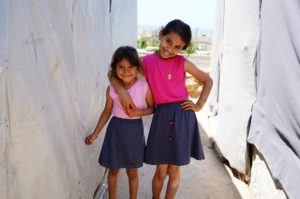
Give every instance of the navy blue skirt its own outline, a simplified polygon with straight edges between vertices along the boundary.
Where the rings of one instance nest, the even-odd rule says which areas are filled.
[[[145,155],[145,163],[154,165],[163,164],[186,165],[190,163],[190,157],[200,160],[204,159],[204,154],[199,132],[198,124],[196,116],[194,111],[189,111],[185,110],[180,107],[181,102],[175,102],[173,103],[163,104],[157,105],[154,114],[152,121],[148,138],[147,143]]]
[[[145,148],[145,140],[144,136],[142,119],[127,119],[112,117],[107,128],[107,129],[103,144],[99,158],[99,164],[107,168],[115,169],[118,168],[135,168],[142,167],[143,163]]]

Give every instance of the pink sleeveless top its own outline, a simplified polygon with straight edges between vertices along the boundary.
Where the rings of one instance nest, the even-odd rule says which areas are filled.
[[[154,101],[156,104],[160,104],[181,101],[188,98],[188,93],[185,84],[186,74],[184,70],[184,57],[179,55],[169,59],[162,59],[158,57],[155,53],[148,55],[143,58],[143,68],[146,79],[151,89]],[[169,73],[171,74],[171,79],[167,78]]]
[[[137,80],[127,91],[131,97],[136,107],[136,108],[141,110],[146,108],[147,104],[145,99],[147,94],[148,86],[147,82],[144,80]],[[124,110],[120,102],[120,101],[119,97],[114,88],[111,84],[110,87],[109,94],[113,101],[112,115],[120,118],[131,119],[137,119],[141,117],[129,117]]]

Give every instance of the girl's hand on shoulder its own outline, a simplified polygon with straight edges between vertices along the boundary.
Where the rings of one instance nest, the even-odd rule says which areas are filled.
[[[194,102],[188,99],[188,100],[183,101],[180,106],[182,108],[186,110],[191,110],[195,112],[197,112],[201,110],[202,106],[199,105],[194,103]]]
[[[95,139],[96,139],[98,135],[95,133],[90,134],[87,138],[86,137],[85,144],[90,145],[92,144]]]

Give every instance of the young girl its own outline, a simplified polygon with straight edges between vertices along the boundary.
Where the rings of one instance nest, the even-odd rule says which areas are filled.
[[[187,49],[191,40],[191,30],[189,26],[180,20],[173,20],[166,25],[159,33],[160,46],[158,51],[142,58],[143,71],[147,81],[151,89],[156,107],[149,133],[145,155],[145,162],[148,164],[157,165],[152,182],[153,199],[159,199],[165,178],[168,174],[169,178],[165,198],[170,199],[174,198],[179,186],[180,176],[180,166],[189,164],[191,157],[200,160],[204,159],[204,155],[199,133],[197,120],[194,112],[201,110],[210,92],[212,85],[212,80],[207,74],[200,70],[192,63],[182,56],[177,54],[182,50]],[[185,84],[186,71],[195,77],[203,86],[201,94],[196,104],[188,98],[188,93]],[[135,111],[135,107],[124,89],[116,79],[110,76],[110,80],[122,100],[123,106],[127,112]]]
[[[86,144],[91,145],[109,119],[112,113],[113,116],[110,121],[108,126],[98,162],[103,166],[109,169],[108,178],[109,198],[112,199],[116,198],[117,177],[120,168],[125,168],[128,176],[129,182],[130,199],[137,199],[138,179],[138,173],[137,168],[143,165],[145,146],[145,142],[143,130],[143,126],[141,117],[152,113],[154,108],[154,104],[150,90],[146,81],[138,80],[136,76],[140,66],[139,58],[136,50],[133,47],[125,46],[117,49],[113,56],[111,64],[111,69],[113,77],[119,79],[122,85],[127,91],[132,99],[136,107],[136,109],[127,114],[122,107],[118,96],[115,90],[112,86],[109,86],[106,91],[106,100],[105,107],[101,115],[97,125],[93,133],[86,138]]]

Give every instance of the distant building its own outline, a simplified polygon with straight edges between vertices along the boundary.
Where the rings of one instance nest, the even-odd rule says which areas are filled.
[[[194,41],[193,41],[197,46],[200,51],[211,51],[212,42],[211,37],[210,35],[202,34],[198,36],[197,35],[194,37]]]

